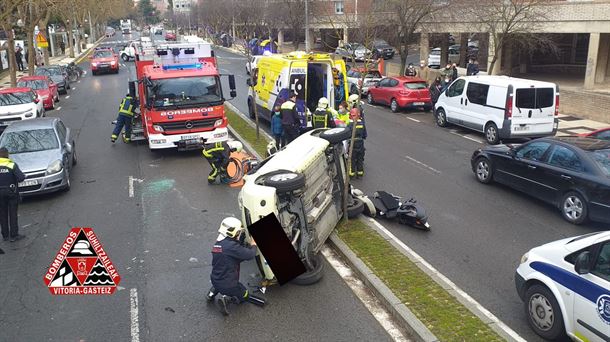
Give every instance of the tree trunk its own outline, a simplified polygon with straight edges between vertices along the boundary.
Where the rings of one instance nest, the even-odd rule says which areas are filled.
[[[73,31],[72,22],[68,22],[67,26],[68,30],[68,41],[69,53],[69,57],[74,58],[75,56],[73,40]]]
[[[460,36],[460,58],[458,64],[458,66],[462,67],[466,67],[466,64],[468,60],[468,33],[461,33]]]
[[[293,28],[293,46],[295,50],[298,50],[299,42],[298,33],[300,32],[300,28]]]
[[[405,44],[403,48],[402,46],[400,49],[400,76],[404,75],[404,73],[406,69],[406,63],[408,55],[408,44]]]
[[[17,69],[15,51],[15,44],[13,32],[11,25],[4,25],[4,29],[7,34],[7,39],[8,49],[7,49],[9,68],[10,81],[11,87],[16,87],[16,73]]]
[[[27,27],[26,25],[27,48],[28,52],[28,73],[30,76],[34,75],[35,66],[37,54],[36,48],[35,50],[34,46],[34,27]]]
[[[50,11],[48,11],[43,19],[39,20],[38,25],[41,32],[46,32],[47,25],[50,18]],[[43,52],[44,60],[45,65],[49,65],[49,48],[43,48]],[[49,36],[47,34],[47,39],[49,43],[49,45],[51,41]]]

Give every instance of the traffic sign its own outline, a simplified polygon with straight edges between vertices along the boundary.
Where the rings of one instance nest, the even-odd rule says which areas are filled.
[[[48,46],[48,42],[47,40],[42,33],[43,32],[39,32],[36,37],[37,45],[38,47],[43,48],[47,48]]]

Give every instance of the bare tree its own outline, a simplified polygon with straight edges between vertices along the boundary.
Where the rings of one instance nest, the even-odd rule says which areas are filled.
[[[547,0],[509,0],[505,1],[489,0],[477,0],[474,6],[474,0],[461,0],[460,4],[463,11],[478,21],[480,31],[489,33],[490,39],[490,51],[492,55],[487,68],[489,74],[494,73],[494,67],[504,48],[512,44],[519,45],[530,48],[537,47],[555,51],[556,47],[552,40],[545,35],[533,33],[540,24],[546,17],[546,8]]]
[[[275,0],[272,5],[277,6],[277,13],[281,13],[283,15],[278,16],[277,20],[281,20],[282,25],[291,29],[293,37],[293,46],[295,50],[298,49],[300,32],[301,33],[305,25],[305,0]]]
[[[392,44],[399,50],[401,66],[401,72],[405,70],[406,62],[408,55],[409,44],[413,43],[417,36],[416,32],[422,27],[425,22],[432,14],[445,8],[448,6],[449,1],[425,0],[382,0],[375,3],[373,10],[384,17],[385,21],[385,36],[388,37],[388,41]]]
[[[0,27],[6,32],[7,38],[6,46],[7,52],[7,59],[9,66],[10,83],[12,87],[16,86],[16,73],[17,67],[15,53],[15,39],[13,29],[13,25],[16,24],[18,9],[22,2],[21,0],[4,0],[0,2]]]

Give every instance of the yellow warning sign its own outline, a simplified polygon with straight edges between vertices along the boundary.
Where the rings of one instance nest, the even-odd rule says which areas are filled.
[[[39,32],[37,35],[36,39],[37,43],[37,46],[41,48],[47,48],[48,46],[48,42],[47,40],[42,33],[43,32]]]

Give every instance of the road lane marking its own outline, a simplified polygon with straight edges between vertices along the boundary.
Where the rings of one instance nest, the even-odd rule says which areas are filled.
[[[374,296],[370,292],[361,280],[357,278],[351,268],[338,258],[335,252],[326,245],[320,250],[329,263],[341,277],[350,288],[356,296],[364,305],[386,331],[394,341],[408,341],[396,324],[392,320],[390,315]]]
[[[76,90],[77,88],[76,87],[72,87],[72,90]],[[78,82],[80,82],[79,80]]]
[[[133,176],[129,176],[129,183],[128,190],[130,199],[131,198],[133,198],[135,193],[134,186],[134,182],[142,183],[143,181],[142,179],[134,178]]]
[[[405,156],[406,159],[415,163],[416,164],[421,166],[437,174],[441,174],[441,171],[438,170],[432,167],[409,156]]]
[[[70,97],[70,95],[66,95],[65,98],[65,99],[69,99]]]
[[[408,119],[415,122],[420,122],[422,121],[409,117],[406,118]]]
[[[131,288],[130,291],[130,302],[131,324],[131,342],[139,342],[139,333],[138,310],[139,312],[138,305],[137,288]]]
[[[440,280],[453,289],[455,293],[473,305],[484,315],[499,327],[504,332],[510,336],[516,341],[521,342],[527,342],[521,336],[496,317],[496,316],[486,309],[479,303],[445,276],[437,270],[422,257],[409,247],[386,228],[374,219],[369,217],[369,221],[371,222],[388,237],[391,239],[410,256],[410,258],[415,260],[430,272],[437,276]]]
[[[55,109],[58,111],[62,109],[61,108],[63,107],[59,106]]]
[[[454,131],[450,131],[450,133],[461,137],[478,143],[480,144],[484,144],[482,143],[484,142],[478,139],[474,138],[464,135],[458,133]]]

